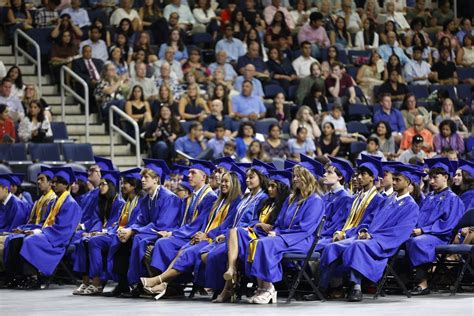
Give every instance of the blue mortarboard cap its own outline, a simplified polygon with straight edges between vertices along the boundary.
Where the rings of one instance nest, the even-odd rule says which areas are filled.
[[[105,171],[101,171],[102,179],[108,180],[113,183],[116,189],[118,189],[120,185],[120,172],[116,171],[103,170]]]
[[[290,160],[285,160],[284,163],[284,169],[292,169],[295,165],[299,164],[297,162]]]
[[[396,167],[402,165],[403,165],[403,163],[398,161],[382,161],[382,171],[385,172],[389,172],[393,173],[394,172]]]
[[[357,166],[360,168],[365,168],[371,171],[375,179],[376,178],[381,177],[383,173],[381,161],[375,157],[374,156],[366,155],[363,154],[361,157],[362,158],[359,165]]]
[[[397,165],[393,166],[393,172],[396,173],[400,174],[408,178],[411,182],[416,183],[420,183],[422,178],[426,176],[426,174],[421,170],[420,169],[413,166],[401,164],[402,165]]]
[[[235,161],[230,157],[224,157],[216,159],[212,162],[217,166],[215,167],[222,167],[226,169],[226,170],[230,170],[232,165]]]
[[[50,167],[42,166],[41,165],[41,169],[39,174],[42,174],[48,177],[50,180],[54,178],[54,172],[52,171]]]
[[[11,183],[17,186],[21,186],[21,184],[23,181],[25,177],[25,174],[15,173],[10,173],[10,176],[13,182]]]
[[[330,162],[331,160],[331,165],[335,167],[343,175],[344,179],[344,180],[347,184],[350,180],[354,172],[352,167],[347,161],[337,158],[329,156]]]
[[[55,178],[56,177],[59,177],[65,180],[69,185],[76,181],[76,180],[73,169],[69,167],[59,167],[55,168],[51,168],[54,173]]]
[[[309,170],[311,173],[319,178],[323,177],[324,173],[324,168],[323,164],[318,161],[317,161],[306,155],[302,154],[300,154],[300,158],[301,162],[300,161],[299,165]]]
[[[203,160],[194,159],[190,159],[191,164],[189,168],[190,169],[195,169],[200,170],[206,174],[208,176],[210,175],[215,168],[214,164],[212,162]]]
[[[236,173],[239,179],[239,180],[241,187],[241,191],[244,192],[246,188],[246,172],[236,164],[232,164],[230,168],[230,171]]]
[[[178,164],[172,164],[171,173],[172,174],[179,175],[183,175],[187,174],[188,169],[189,171],[189,166],[182,165]]]
[[[98,156],[94,156],[94,160],[95,160],[97,166],[99,166],[101,170],[114,170],[114,166],[112,161],[109,159]]]
[[[267,176],[268,176],[269,172],[269,170],[275,170],[275,167],[269,164],[256,159],[253,159],[251,167],[261,173],[262,175]]]
[[[453,170],[457,171],[455,170],[457,170],[459,166],[459,162],[454,160],[450,160],[451,166],[452,164]]]
[[[286,170],[270,170],[269,173],[270,179],[281,182],[282,183],[289,187],[291,187],[292,174],[290,171]]]
[[[188,190],[190,194],[194,191],[193,187],[191,186],[189,182],[185,181],[182,181],[178,184],[181,186],[187,190]]]
[[[74,176],[75,174],[76,181],[82,181],[86,183],[88,182],[88,174],[87,172],[79,171],[74,171]]]
[[[152,170],[161,178],[159,179],[163,182],[166,175],[170,173],[172,173],[171,172],[167,164],[164,160],[158,159],[143,159],[144,164],[146,169],[147,168]]]
[[[235,163],[238,167],[246,171],[248,169],[251,167],[252,167],[252,163],[248,163],[238,162],[236,163]]]
[[[120,175],[121,177],[127,179],[132,179],[141,180],[141,176],[140,171],[141,173],[141,168],[134,168],[121,172]]]
[[[8,188],[10,191],[10,187],[11,185],[14,181],[10,175],[11,174],[1,174],[0,177],[0,186]]]
[[[445,157],[439,157],[441,158],[437,158],[425,159],[425,163],[426,163],[429,169],[437,168],[441,168],[445,170],[450,176],[453,176],[455,171],[449,159]]]
[[[460,159],[458,163],[458,169],[459,169],[463,170],[467,172],[473,177],[474,177],[474,162],[466,160]]]

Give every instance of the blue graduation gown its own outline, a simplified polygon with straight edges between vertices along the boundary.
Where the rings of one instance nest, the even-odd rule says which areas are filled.
[[[322,198],[324,203],[326,220],[323,229],[321,233],[321,238],[316,246],[315,251],[322,251],[326,245],[332,242],[333,235],[336,231],[340,231],[343,227],[346,220],[350,212],[353,200],[353,198],[347,190],[344,188],[334,193],[326,193]]]
[[[20,253],[20,255],[31,264],[37,268],[40,272],[47,276],[51,276],[62,258],[80,221],[82,213],[80,207],[73,198],[69,195],[64,201],[56,217],[53,225],[44,228],[40,234],[30,235],[25,238]]]
[[[98,206],[99,192],[100,194],[99,188],[95,188],[82,196],[80,206],[82,210],[82,216],[81,221],[85,226],[85,230],[89,232],[92,227],[90,225],[92,224],[91,220],[98,212]]]
[[[23,202],[17,197],[12,194],[6,205],[0,202],[0,233],[5,232],[11,232],[15,228],[19,226],[27,223],[30,209],[29,210],[28,205]]]
[[[89,255],[90,261],[89,275],[92,277],[97,276],[102,274],[103,267],[102,258],[102,253],[108,249],[107,254],[107,268],[108,278],[111,278],[115,281],[119,280],[113,272],[113,268],[114,256],[115,254],[122,244],[118,238],[117,233],[120,224],[118,223],[109,229],[107,234],[105,235],[93,237],[89,240]],[[136,223],[138,217],[141,212],[140,208],[143,198],[139,197],[138,203],[136,205],[129,213],[128,223],[122,228],[127,229]],[[122,210],[120,212],[121,215]]]
[[[377,193],[373,198],[367,207],[361,220],[358,226],[352,228],[345,231],[346,238],[349,238],[357,236],[357,233],[360,229],[369,227],[370,223],[371,223],[373,218],[377,211],[383,207],[387,200],[381,194]]]
[[[188,218],[187,223],[173,231],[170,237],[157,239],[152,255],[151,266],[152,266],[161,271],[165,271],[171,262],[176,256],[179,250],[190,241],[190,239],[208,223],[208,217],[214,203],[217,199],[217,196],[215,192],[209,192],[200,202],[197,206],[197,216],[194,221],[190,221],[192,218],[192,210],[188,210]],[[185,211],[186,208],[186,202],[183,201],[182,206]]]
[[[459,197],[452,192],[450,188],[448,188],[438,193],[433,192],[428,195],[421,205],[417,224],[415,228],[421,228],[423,232],[421,236],[411,237],[406,243],[406,248],[410,263],[414,267],[435,261],[435,248],[436,246],[448,243],[452,235],[452,231],[457,224],[464,212],[464,205]]]
[[[398,250],[401,245],[409,238],[412,231],[416,224],[419,211],[419,207],[411,196],[407,196],[397,201],[393,199],[377,212],[373,220],[368,229],[368,232],[372,238],[367,240],[360,240],[355,237],[350,239],[354,241],[343,253],[342,257],[344,268],[348,268],[356,270],[372,282],[377,282],[382,276],[389,257],[392,257]],[[331,252],[333,247],[338,248],[340,243],[334,243],[324,252]]]
[[[312,193],[301,205],[297,205],[298,197],[293,203],[289,204],[289,197],[285,202],[274,226],[276,237],[264,237],[254,241],[255,245],[255,254],[251,263],[247,261],[246,266],[246,274],[257,278],[267,282],[279,282],[282,278],[282,272],[281,261],[285,253],[290,252],[307,252],[314,239],[314,233],[324,214],[324,207],[322,199],[316,194]],[[250,255],[248,247],[247,252],[247,257]]]
[[[465,207],[465,211],[470,210],[468,209],[474,208],[474,189],[471,189],[466,191],[460,195],[460,199],[461,199]]]
[[[227,268],[227,264],[228,258],[227,253],[228,251],[227,242],[217,243],[214,242],[202,248],[200,254],[208,253],[207,260],[205,266],[198,256],[199,262],[195,267],[194,280],[195,283],[209,288],[220,289],[224,287],[224,282],[223,275]],[[228,237],[228,231],[232,228],[240,228],[247,227],[254,222],[257,217],[257,212],[268,198],[268,194],[261,192],[259,196],[255,196],[255,200],[250,203],[251,196],[249,195],[244,196],[237,206],[235,214],[232,216],[228,216],[221,226],[217,227],[220,229],[213,232],[217,235],[224,234]],[[241,208],[240,212],[237,211]]]
[[[167,231],[179,228],[180,220],[181,199],[163,186],[160,186],[156,196],[153,201],[148,194],[141,202],[140,208],[141,212],[136,221],[130,228],[135,232],[131,253],[129,269],[127,276],[130,284],[134,284],[138,283],[140,277],[147,273],[142,263],[146,250],[148,244],[154,244],[158,237],[157,232],[165,230]]]
[[[104,224],[104,220],[99,214],[99,209],[97,209],[97,213],[92,216],[89,222],[91,229],[87,232],[100,232],[104,230],[108,230],[114,226],[117,222],[119,218],[120,212],[122,208],[125,203],[121,197],[117,196],[113,202],[112,205],[108,220]],[[75,247],[73,255],[73,271],[81,273],[87,272],[88,252],[88,246],[89,242],[93,237],[84,236],[75,242]],[[100,237],[99,235],[94,237]]]

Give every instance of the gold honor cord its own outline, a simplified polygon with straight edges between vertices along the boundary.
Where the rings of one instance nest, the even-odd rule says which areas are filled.
[[[54,205],[45,222],[42,227],[43,229],[45,228],[53,225],[56,217],[65,200],[70,196],[70,191],[66,191],[62,193],[60,197],[58,197]]]
[[[355,200],[354,202],[351,209],[351,213],[342,230],[344,232],[347,230],[352,228],[358,226],[364,214],[367,207],[370,203],[377,193],[377,190],[374,185],[369,192],[366,196],[366,197],[361,200],[357,201],[360,203],[357,206]],[[362,197],[360,195],[358,198]]]
[[[129,198],[127,201],[124,207],[123,207],[119,221],[119,229],[120,229],[126,226],[128,223],[130,217],[131,211],[133,211],[136,206],[138,203],[138,196],[135,196],[133,200],[130,201]]]
[[[53,190],[50,190],[46,195],[42,195],[35,203],[32,209],[28,223],[33,223],[33,219],[34,220],[34,224],[38,225],[40,224],[43,213],[43,207],[48,204],[52,200],[57,197],[56,196]]]

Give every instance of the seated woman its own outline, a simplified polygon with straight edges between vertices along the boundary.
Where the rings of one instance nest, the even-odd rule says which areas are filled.
[[[248,227],[240,227],[230,229],[227,244],[228,251],[227,254],[228,266],[227,271],[222,275],[225,282],[224,288],[220,294],[213,302],[218,303],[222,303],[232,299],[233,295],[233,289],[239,268],[245,264],[246,260],[245,254],[248,247],[252,240],[272,231],[283,205],[290,193],[292,174],[288,171],[276,171],[272,170],[269,172],[268,193],[268,198],[255,213],[253,218]],[[250,298],[251,302],[255,296],[259,294],[263,287],[261,282],[259,282],[257,291],[254,296]],[[222,283],[218,275],[215,284]],[[213,289],[218,289],[222,286],[214,285]]]
[[[237,136],[235,139],[236,147],[236,151],[237,157],[242,158],[244,157],[250,144],[255,140],[255,127],[253,123],[247,121],[246,123],[245,121],[240,124]]]
[[[398,56],[394,54],[389,57],[389,60],[385,67],[383,74],[383,80],[385,81],[390,79],[390,75],[391,71],[396,70],[400,75],[402,72],[402,67],[401,62]],[[404,80],[403,76],[399,75],[398,82],[402,83],[405,81]]]
[[[460,66],[467,67],[474,67],[474,36],[471,34],[466,34],[464,37],[462,45],[457,51],[456,60],[456,64]]]
[[[381,58],[378,52],[374,51],[370,57],[368,64],[362,65],[357,72],[356,81],[359,86],[368,100],[370,105],[371,104],[375,103],[375,99],[373,91],[375,86],[383,84],[382,77],[384,68],[379,66]]]
[[[328,103],[327,99],[325,95],[325,87],[321,86],[317,83],[316,83],[311,87],[311,91],[309,93],[304,99],[302,104],[309,107],[313,111],[315,120],[317,124],[320,124],[325,117],[329,112]]]
[[[389,79],[384,82],[379,88],[378,95],[386,94],[386,93],[390,94],[391,100],[394,107],[399,108],[401,107],[402,102],[409,91],[407,85],[398,81],[401,73],[396,70],[391,70],[389,74]]]
[[[51,38],[56,41],[60,41],[62,33],[66,31],[69,31],[71,35],[72,41],[78,48],[83,34],[81,29],[77,25],[73,23],[69,14],[65,13],[60,16],[57,24],[54,28],[51,33]]]
[[[30,13],[26,8],[24,0],[11,0],[11,7],[7,10],[6,23],[9,26],[8,31],[9,39],[11,40],[13,39],[13,35],[16,29],[20,29],[24,31],[29,30],[33,28],[33,22],[32,17]]]
[[[128,100],[125,105],[125,112],[134,120],[138,123],[141,133],[145,130],[147,126],[152,120],[152,114],[151,109],[149,103],[145,100],[143,90],[141,86],[135,85],[132,89],[131,93]]]
[[[354,48],[361,50],[368,50],[377,49],[379,46],[379,36],[376,31],[375,27],[375,23],[372,19],[366,18],[362,21],[363,30],[356,33]]]
[[[324,214],[324,207],[322,199],[320,198],[321,190],[314,174],[315,170],[314,164],[319,164],[310,158],[311,162],[303,160],[302,164],[293,167],[293,173],[292,192],[283,205],[275,224],[271,227],[255,228],[255,238],[246,247],[245,256],[247,260],[245,270],[248,276],[256,278],[260,289],[252,299],[251,303],[260,304],[276,303],[277,295],[273,283],[281,281],[283,274],[281,266],[281,261],[285,253],[292,252],[300,252],[305,253],[313,241],[314,233]],[[228,278],[236,271],[235,266],[233,270],[228,270],[224,277]]]
[[[120,32],[115,35],[115,43],[110,47],[109,52],[111,52],[114,48],[118,47],[121,49],[122,55],[124,60],[128,63],[130,71],[130,75],[132,78],[132,72],[131,74],[132,69],[134,72],[134,64],[132,68],[132,59],[135,55],[139,53],[135,52],[133,52],[133,48],[128,44],[126,33],[122,32]],[[145,62],[145,52],[143,52],[143,59],[138,61]]]
[[[270,26],[266,29],[265,42],[267,47],[278,46],[278,38],[281,36],[287,37],[288,45],[291,46],[293,45],[293,40],[291,35],[291,31],[287,25],[283,12],[277,11],[274,15],[273,20]]]
[[[315,143],[312,139],[307,136],[307,129],[304,127],[298,127],[297,134],[295,138],[291,138],[288,142],[288,150],[290,155],[293,160],[299,161],[302,154],[312,157],[314,157],[316,153],[316,148]]]
[[[430,114],[425,107],[417,105],[417,101],[415,96],[411,93],[407,93],[404,99],[401,107],[401,111],[405,121],[406,129],[410,128],[414,126],[414,121],[415,117],[419,115],[423,116],[425,123],[425,127],[431,131],[434,135],[439,132],[438,126],[434,125]]]
[[[245,163],[251,163],[255,159],[266,162],[270,161],[270,158],[264,150],[263,147],[262,143],[257,140],[255,140],[251,142],[251,143],[248,147],[247,153],[246,153],[245,157],[242,158],[240,162]]]
[[[266,115],[269,117],[277,119],[281,128],[285,123],[289,123],[291,117],[290,112],[290,105],[286,104],[285,95],[281,92],[280,92],[275,95],[274,99],[273,104],[272,104],[268,106]]]
[[[110,54],[109,61],[114,64],[117,70],[117,75],[122,76],[126,76],[130,77],[129,74],[128,64],[127,63],[123,57],[122,50],[120,47],[114,47],[110,49]]]
[[[92,216],[89,221],[83,224],[88,228],[82,234],[82,236],[75,245],[73,270],[78,273],[82,273],[82,283],[79,288],[73,291],[73,295],[95,295],[103,291],[103,285],[102,280],[106,279],[105,275],[96,270],[97,266],[87,264],[88,260],[92,262],[97,259],[90,256],[89,249],[89,243],[91,239],[96,236],[106,235],[116,225],[119,220],[120,213],[125,203],[119,194],[120,180],[120,172],[101,170],[101,174],[102,178],[99,183],[98,206],[96,210],[97,213]],[[92,277],[92,282],[89,278]]]
[[[0,144],[14,143],[16,140],[16,132],[15,125],[13,121],[10,117],[8,113],[8,109],[6,105],[4,104],[0,104]]]
[[[395,143],[390,125],[390,124],[385,121],[380,121],[375,125],[374,132],[371,137],[378,139],[379,150],[383,153],[386,159],[393,159],[400,155],[395,151]]]
[[[463,202],[466,210],[468,210],[474,207],[474,169],[473,162],[465,160],[460,160],[459,165],[453,178],[453,190],[460,198]],[[462,235],[464,237],[469,234],[472,242],[474,237],[473,233],[468,230],[467,233],[463,228]]]
[[[305,127],[307,130],[308,138],[313,140],[321,135],[321,131],[314,118],[314,114],[311,109],[307,106],[303,105],[298,110],[296,114],[295,119],[291,122],[290,127],[290,136],[295,137],[297,133],[297,129],[300,127]]]
[[[209,69],[201,62],[201,57],[200,50],[196,48],[192,48],[194,49],[190,49],[189,55],[189,59],[184,63],[182,67],[184,76],[189,72],[194,73],[197,83],[207,83],[211,78],[211,73]]]
[[[159,51],[158,56],[160,60],[164,59],[166,48],[173,47],[175,52],[174,58],[182,64],[186,62],[188,58],[188,52],[181,38],[179,29],[174,29],[169,32],[168,42],[161,45]]]
[[[266,63],[271,75],[271,79],[278,81],[281,87],[288,93],[290,85],[294,85],[298,84],[298,77],[291,63],[288,59],[284,57],[280,49],[274,47],[270,49],[270,50],[268,55],[269,59]]]
[[[462,155],[465,150],[465,146],[464,141],[460,134],[457,131],[455,122],[449,119],[446,119],[439,124],[440,133],[436,134],[433,139],[433,143],[434,149],[436,153],[440,154],[442,150],[448,147],[455,151],[458,155]]]
[[[457,130],[462,133],[464,133],[468,132],[468,130],[459,115],[456,114],[453,101],[450,97],[446,98],[442,101],[441,111],[440,114],[436,117],[435,122],[435,124],[439,126],[441,122],[445,120],[449,120],[453,121],[456,125]]]
[[[51,53],[49,63],[51,67],[51,72],[54,82],[57,83],[59,82],[59,73],[60,69],[64,64],[71,69],[71,64],[74,56],[78,55],[78,48],[76,44],[72,41],[72,37],[70,31],[64,31],[60,36],[59,43],[53,43],[51,50]]]
[[[51,129],[51,125],[49,119],[45,115],[44,110],[40,102],[34,100],[29,103],[28,108],[27,115],[21,120],[18,131],[18,135],[21,141],[25,143],[30,142],[38,143],[51,142],[53,141],[53,134]]]
[[[352,42],[350,33],[347,30],[346,26],[346,22],[344,18],[339,16],[336,20],[335,22],[335,26],[336,26],[334,31],[329,32],[329,36],[331,45],[336,46],[337,49],[346,50],[344,49],[352,48]]]
[[[119,25],[115,28],[116,39],[118,39],[118,34],[122,34],[125,35],[127,45],[132,48],[137,39],[137,32],[135,32],[133,28],[132,23],[129,18],[125,18],[120,21]]]
[[[317,145],[317,156],[331,156],[333,157],[338,156],[340,148],[340,140],[337,134],[336,136],[334,125],[330,122],[325,122],[322,127],[322,134],[319,139]]]
[[[94,26],[98,27],[102,35],[101,39],[105,42],[107,47],[110,47],[112,43],[111,33],[110,32],[104,25],[101,19],[99,18],[97,18],[92,21],[92,25],[90,26]]]
[[[140,278],[145,291],[151,294],[156,295],[154,299],[158,299],[165,294],[168,282],[185,273],[193,272],[195,264],[199,261],[199,254],[202,248],[206,247],[210,242],[214,242],[217,237],[221,235],[221,232],[231,224],[233,219],[241,210],[241,204],[245,199],[241,200],[241,184],[243,180],[243,171],[234,168],[235,171],[228,172],[222,176],[219,195],[210,210],[201,210],[200,214],[183,228],[191,225],[202,216],[202,229],[198,231],[191,236],[182,233],[182,228],[172,232],[166,232],[166,238],[172,238],[182,246],[173,252],[175,257],[167,267],[163,264],[167,260],[161,255],[163,246],[159,246],[163,241],[157,241],[152,256],[151,266],[162,272],[153,278]]]
[[[217,99],[221,101],[223,105],[223,115],[227,115],[228,116],[233,117],[232,103],[232,99],[229,95],[229,89],[226,84],[221,83],[217,83],[214,88],[212,93],[210,95],[212,96],[211,100],[215,100]]]
[[[183,94],[179,101],[179,112],[181,119],[188,120],[195,120],[203,122],[210,112],[208,105],[204,98],[199,94],[199,88],[197,84],[190,84],[187,89],[187,92]]]
[[[157,56],[156,56],[151,47],[151,43],[150,34],[147,32],[141,32],[138,37],[138,39],[134,46],[133,51],[135,52],[139,50],[144,50],[146,54],[146,59],[147,63],[151,64],[158,60]]]
[[[152,155],[152,158],[157,159],[162,159],[168,161],[170,160],[173,149],[173,144],[176,139],[183,134],[181,126],[177,118],[173,115],[170,107],[166,106],[161,106],[158,113],[152,121],[147,127],[145,134],[145,139],[150,142]]]
[[[419,33],[415,33],[412,38],[409,46],[406,50],[406,52],[409,57],[413,57],[413,48],[417,46],[421,47],[423,50],[422,55],[422,59],[431,65],[433,64],[432,51],[431,47],[429,47],[423,35]]]
[[[331,45],[327,50],[327,60],[324,60],[321,65],[321,69],[322,75],[325,79],[329,77],[331,73],[331,69],[334,63],[339,62],[339,48],[334,45]]]
[[[288,146],[286,140],[281,139],[281,128],[278,124],[274,123],[270,125],[268,132],[268,136],[263,144],[263,149],[269,157],[285,159],[289,157]]]
[[[8,71],[5,77],[10,78],[13,84],[10,96],[16,96],[20,99],[23,97],[25,86],[23,82],[21,70],[18,66],[12,66]]]

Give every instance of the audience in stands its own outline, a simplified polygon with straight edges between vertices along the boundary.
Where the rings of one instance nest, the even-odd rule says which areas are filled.
[[[280,127],[282,127],[289,124],[291,119],[290,110],[291,112],[290,106],[286,102],[284,93],[280,92],[274,96],[273,103],[267,106],[267,117],[277,119]]]
[[[458,132],[455,122],[449,119],[445,119],[439,124],[439,128],[440,132],[434,136],[433,143],[434,151],[439,154],[443,149],[448,147],[455,151],[458,155],[462,155],[465,151],[465,147],[464,140]]]
[[[295,97],[297,105],[302,105],[305,99],[308,95],[312,89],[315,84],[319,87],[319,90],[326,91],[324,78],[322,76],[321,66],[320,66],[319,62],[315,61],[309,65],[310,74],[306,76],[301,79],[298,86]]]
[[[248,80],[244,80],[242,84],[241,94],[232,97],[232,105],[234,117],[238,119],[257,120],[266,116],[266,109],[261,99],[253,94],[253,89],[254,89],[252,81]]]
[[[242,93],[243,89],[242,91],[244,81],[250,81],[252,84],[252,96],[255,97],[264,98],[264,93],[261,81],[255,77],[257,74],[255,66],[252,64],[248,64],[243,67],[242,75],[237,77],[234,84],[234,88],[237,92]]]
[[[0,144],[4,144],[15,143],[16,139],[16,134],[15,125],[12,119],[10,118],[9,113],[8,107],[6,104],[0,103]]]
[[[423,52],[420,46],[413,47],[412,59],[404,66],[403,73],[405,81],[410,84],[415,85],[429,85],[429,76],[431,72],[431,68],[429,63],[423,60],[422,56]]]
[[[270,161],[270,158],[266,153],[263,148],[263,146],[261,142],[257,140],[253,140],[248,147],[246,155],[240,160],[240,162],[245,163],[250,163],[255,159],[266,162]]]
[[[45,100],[45,99],[41,97],[41,94],[37,86],[32,84],[26,84],[23,95],[22,102],[23,109],[26,111],[30,102],[33,101],[39,101],[40,105],[43,110],[45,115],[51,123],[52,119],[52,115],[51,110],[49,105]]]
[[[157,114],[147,127],[145,135],[145,139],[151,144],[151,156],[155,159],[160,159],[169,160],[173,151],[175,141],[183,132],[180,123],[173,114],[171,108],[166,105],[161,105]]]
[[[102,116],[103,121],[108,122],[108,110],[113,104],[123,110],[125,105],[125,100],[128,95],[129,89],[129,84],[128,79],[123,79],[117,75],[116,69],[114,65],[108,62],[104,67],[100,79],[95,87],[94,94],[96,99],[99,112]]]
[[[322,124],[322,134],[319,138],[317,145],[317,156],[330,156],[334,157],[339,155],[340,147],[340,139],[336,132],[335,126],[330,122],[326,121],[326,122]]]
[[[6,77],[1,80],[0,99],[0,104],[5,104],[8,109],[8,114],[14,122],[18,122],[24,117],[25,113],[24,109],[22,105],[21,101],[18,96],[13,94],[13,90],[14,82],[10,78]]]
[[[216,159],[222,157],[224,153],[225,146],[229,142],[230,138],[226,134],[228,130],[227,126],[222,122],[218,122],[214,125],[214,129],[206,128],[207,131],[213,131],[212,135],[209,139],[207,143],[207,147],[212,153],[212,159]],[[213,101],[217,104],[221,101],[218,100]]]
[[[384,161],[386,160],[384,153],[379,149],[379,145],[378,138],[374,137],[368,137],[366,143],[367,143],[366,150],[364,150],[359,154],[358,159],[361,159],[363,155],[365,155],[377,157]]]
[[[255,127],[253,123],[251,122],[247,122],[243,121],[239,126],[237,137],[235,139],[236,150],[235,151],[236,156],[240,159],[244,157],[251,142],[255,140]]]
[[[392,131],[389,123],[385,121],[379,121],[374,128],[374,133],[370,136],[378,140],[379,149],[384,155],[388,159],[393,159],[397,157],[397,156],[394,138],[392,135]]]
[[[321,136],[321,131],[318,125],[315,120],[313,111],[309,107],[304,105],[299,108],[293,120],[290,125],[290,134],[293,138],[297,136],[297,131],[299,127],[305,127],[308,139],[314,140]]]
[[[302,126],[297,128],[296,137],[288,140],[288,149],[290,157],[296,161],[300,161],[301,157],[299,156],[302,154],[312,157],[316,156],[316,146],[314,140],[308,136],[308,131],[306,127]]]
[[[432,71],[429,77],[430,80],[436,83],[444,85],[458,85],[458,77],[455,63],[453,61],[449,61],[450,55],[450,51],[447,47],[443,47],[439,50],[440,54],[440,58],[431,68]]]
[[[267,153],[270,158],[278,157],[282,159],[285,159],[289,157],[288,146],[287,141],[281,138],[282,128],[277,124],[274,123],[269,126],[268,131],[268,135],[263,145],[263,150]]]
[[[425,126],[425,119],[422,115],[418,115],[414,117],[413,126],[407,129],[403,133],[402,140],[400,144],[400,150],[407,150],[412,147],[412,139],[417,135],[421,136],[423,140],[422,146],[422,150],[427,154],[433,153],[433,135]],[[409,157],[407,161],[408,163]]]
[[[456,63],[458,66],[469,67],[473,67],[474,65],[474,35],[470,34],[466,34],[463,39],[462,42],[462,46],[457,50],[456,59]]]
[[[61,11],[61,15],[66,14],[70,16],[72,22],[76,25],[81,29],[87,26],[90,26],[91,24],[88,13],[84,8],[81,8],[81,1],[79,0],[71,0],[71,7],[65,8],[65,9]]]
[[[325,82],[327,90],[330,94],[330,96],[335,102],[343,105],[352,104],[356,103],[356,95],[354,85],[354,81],[352,77],[345,72],[341,63],[335,62],[331,67],[331,74],[327,77]]]
[[[53,133],[52,133],[50,121],[46,115],[44,109],[39,101],[34,100],[28,103],[28,110],[26,115],[21,121],[19,125],[18,132],[18,136],[21,141],[25,143],[29,142],[38,143],[52,142]]]
[[[390,94],[381,94],[380,97],[380,102],[381,108],[374,113],[373,122],[377,123],[380,121],[385,121],[389,123],[392,130],[392,134],[396,142],[399,143],[401,139],[401,134],[406,128],[405,123],[403,117],[401,113],[398,109],[392,107],[392,102]]]

